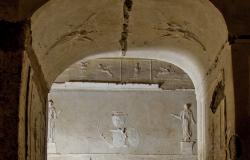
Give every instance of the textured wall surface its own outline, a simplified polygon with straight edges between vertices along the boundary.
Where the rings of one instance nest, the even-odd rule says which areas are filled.
[[[142,91],[132,91],[126,90],[122,91],[116,90],[111,91],[99,90],[86,91],[82,90],[69,90],[65,91],[61,90],[56,90],[51,92],[49,96],[54,102],[58,115],[56,122],[56,133],[55,140],[57,152],[59,154],[87,154],[117,154],[152,155],[162,155],[180,154],[180,142],[182,138],[181,122],[169,115],[172,113],[177,114],[182,110],[185,103],[193,103],[192,109],[196,121],[196,103],[194,91]],[[112,147],[112,138],[110,130],[114,129],[111,117],[113,111],[123,112],[128,114],[128,123],[127,127],[128,131],[132,129],[138,133],[138,138],[135,134],[128,135],[129,138],[135,138],[136,144],[128,146],[127,148],[116,148]],[[193,126],[193,140],[197,142],[196,126]]]
[[[72,65],[59,75],[55,81],[56,83],[69,82],[69,81],[74,82],[96,82],[119,83],[139,83],[156,84],[160,84],[161,88],[173,90],[178,89],[194,89],[192,81],[188,75],[182,70],[173,64],[161,61],[153,60],[149,59],[123,58],[111,58],[107,59],[103,58],[104,59],[95,59],[87,61],[81,60],[77,62]]]
[[[21,80],[21,76],[23,59],[24,39],[24,23],[11,23],[4,21],[0,21],[0,77],[1,81],[0,86],[0,159],[3,160],[9,159],[10,160],[17,160],[18,150],[18,115],[19,95]]]
[[[234,74],[235,96],[236,94],[235,99],[237,108],[235,114],[236,112],[236,132],[240,138],[241,140],[241,148],[238,148],[242,151],[238,152],[244,157],[244,160],[246,160],[250,159],[249,147],[250,145],[250,127],[249,129],[250,123],[250,97],[249,99],[250,91],[250,43],[244,43],[244,41],[242,42],[237,44],[233,44],[232,46],[233,54]]]
[[[15,159],[17,150],[15,138],[17,125],[16,127],[18,114],[16,113],[18,106],[15,100],[18,87],[13,87],[13,91],[11,86],[15,86],[14,83],[20,81],[17,79],[13,79],[9,80],[12,74],[10,74],[3,81],[2,87],[3,97],[1,101],[1,115],[5,118],[1,118],[0,122],[0,126],[2,126],[0,138],[1,138],[1,144],[0,157],[4,159]],[[245,44],[240,44],[242,45],[238,51],[233,49],[234,56],[235,74],[236,93],[236,100],[237,108],[236,123],[237,133],[242,137],[244,146],[244,151],[243,153],[244,159],[249,160],[246,155],[249,144],[248,138],[250,134],[248,134],[246,121],[247,122],[249,118],[248,112],[249,104],[246,96],[249,94],[248,88],[249,84],[245,81],[250,78],[248,73],[249,65],[246,61],[248,56],[242,53],[246,52],[249,48],[249,46]],[[249,39],[249,8],[249,1],[239,1],[217,0],[211,1],[222,11],[225,18],[227,22],[230,33],[234,35],[236,39],[242,37],[245,39]],[[1,18],[4,18],[10,20],[16,19],[16,11],[22,10],[24,11],[28,11],[27,6],[39,6],[35,3],[40,3],[40,1],[21,0],[21,1],[12,0],[0,1],[0,12]],[[68,59],[69,57],[75,57],[67,63],[63,62],[59,62],[58,58],[62,57],[61,52],[64,48],[58,51],[59,56],[49,56],[46,60],[46,65],[48,66],[52,64],[51,68],[55,68],[59,70],[51,73],[49,69],[47,73],[48,75],[47,77],[61,73],[66,66],[65,64],[70,65],[74,61],[81,59],[79,56],[72,56],[75,54],[66,54],[65,59]],[[6,66],[12,66],[14,69],[16,64],[20,65],[19,61],[14,63],[14,57],[10,58],[13,52],[8,52],[7,53],[5,49],[1,54],[1,58],[4,62]],[[117,28],[112,27],[112,31],[117,30],[119,34],[112,36],[117,38],[116,41],[112,41],[112,43],[107,44],[105,49],[100,49],[103,51],[110,50],[109,46],[112,44],[115,44],[115,49],[120,47],[117,41],[120,37],[121,28],[122,20],[120,20]],[[55,8],[52,7],[52,12],[59,11],[60,14],[65,13],[69,15],[70,19],[77,21],[80,19],[71,12],[65,12],[65,10],[62,6],[58,5],[54,5]],[[3,34],[1,32],[1,39],[3,39],[0,44],[9,44],[14,48],[18,48],[18,43],[10,43],[5,39],[3,35],[9,30],[5,28]],[[65,30],[72,27],[72,24],[66,24],[68,23],[63,18],[62,23],[55,22],[60,26],[53,28],[53,23],[51,29],[51,31],[56,31],[58,27],[63,28],[61,24],[70,25]],[[77,3],[73,3],[80,9],[78,10],[73,7],[68,6],[78,13],[78,11],[84,11],[84,13],[90,11],[87,9],[82,9]],[[198,12],[196,14],[200,16],[199,20],[204,19],[207,15],[207,13]],[[111,39],[107,38],[103,38],[103,35],[107,35],[107,32],[101,33],[103,39],[97,41],[103,43]],[[145,16],[144,12],[138,11],[143,15],[139,17],[144,17],[148,22],[152,23],[152,21],[147,17],[151,16]],[[13,33],[16,35],[12,38],[11,34],[7,34],[9,39],[15,39],[20,36],[19,33]],[[150,42],[142,40],[137,46],[143,46],[148,44]],[[90,48],[97,48],[100,46],[90,45],[89,51],[94,51]],[[208,100],[205,105],[208,109],[207,114],[210,110]],[[228,106],[231,114],[235,113],[231,106]],[[13,98],[13,101],[5,101],[8,96]],[[111,12],[114,8],[110,8],[107,14],[109,18]],[[216,39],[213,34],[210,33],[212,42]],[[58,69],[52,65],[58,66],[62,64],[65,66],[60,68]],[[44,22],[41,23],[51,23],[46,17]],[[85,37],[86,44],[87,43],[92,40]],[[214,67],[213,64],[208,64],[207,68]],[[174,8],[174,13],[178,13],[179,9]],[[54,78],[47,78],[50,79],[48,83],[52,83]],[[122,10],[122,6],[119,4],[118,10],[121,11]],[[233,126],[232,128],[226,132],[234,132]],[[43,30],[40,35],[44,36],[46,32]],[[228,64],[228,60],[224,65],[230,68]],[[46,25],[40,28],[51,28]],[[11,122],[10,126],[7,122],[8,118]],[[213,26],[217,23],[208,22]],[[142,31],[140,35],[143,35],[147,33]],[[232,99],[232,96],[230,96],[226,99],[228,100]],[[231,95],[232,90],[226,91]],[[79,51],[88,50],[85,48],[83,48]],[[41,107],[45,107],[45,104],[41,104],[40,108]],[[24,4],[24,6],[18,5],[16,3]],[[83,36],[85,36],[86,32],[82,32]],[[54,35],[51,37],[61,37],[56,35]],[[46,97],[47,96],[41,95],[36,96]],[[100,12],[101,15],[107,12]],[[146,4],[146,6],[154,6],[152,5]],[[164,35],[164,31],[159,33]],[[212,63],[215,58],[211,58]],[[6,75],[7,73],[1,73],[2,75]],[[213,85],[211,90],[217,85]],[[49,17],[53,14],[48,13]],[[209,59],[206,55],[205,60]],[[156,44],[160,44],[161,42],[156,42]],[[94,7],[89,5],[88,8]],[[230,120],[234,119],[234,117],[231,117]],[[121,18],[123,14],[119,14]],[[193,17],[194,13],[189,17]],[[65,48],[69,48],[67,44]],[[45,58],[41,56],[41,60]],[[8,69],[8,73],[12,72]],[[6,81],[7,85],[3,85]],[[39,107],[39,105],[35,105],[33,106]],[[107,7],[99,7],[102,8],[109,8]],[[164,10],[169,11],[169,8]],[[62,16],[64,18],[66,17],[63,14]],[[11,105],[11,110],[8,106]],[[154,20],[158,18],[153,17]],[[211,46],[215,49],[217,47]],[[58,0],[59,4],[62,3]],[[180,10],[181,13],[184,10]],[[187,15],[187,12],[183,12]],[[111,21],[105,21],[106,23]],[[86,29],[88,32],[88,26]],[[17,54],[15,57],[19,57]],[[11,128],[6,130],[5,128]],[[10,131],[12,127],[13,131]],[[34,148],[34,146],[30,146],[30,147]],[[36,67],[40,64],[38,62],[37,66]],[[39,148],[38,144],[36,147]],[[139,32],[141,29],[139,27]],[[92,33],[87,33],[91,34],[92,37]],[[133,16],[129,18],[133,18]],[[129,45],[133,44],[133,42]],[[11,83],[11,85],[7,84]],[[38,89],[41,93],[40,89]],[[8,113],[7,115],[4,113]],[[109,3],[106,4],[110,5]],[[159,6],[163,5],[156,5]],[[158,17],[159,15],[155,16]],[[1,43],[6,42],[8,43]],[[8,55],[7,57],[6,52]],[[155,10],[158,11],[158,9]],[[161,14],[161,12],[158,13]],[[214,78],[214,76],[211,77]],[[246,126],[243,125],[246,124]],[[36,143],[33,144],[36,145]]]

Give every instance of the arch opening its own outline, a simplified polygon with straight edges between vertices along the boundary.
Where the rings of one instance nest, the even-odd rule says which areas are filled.
[[[141,1],[134,1],[132,10],[130,13],[128,38],[125,58],[139,58],[160,60],[171,63],[184,70],[190,77],[194,85],[197,103],[198,139],[198,160],[204,160],[213,157],[224,157],[228,153],[225,153],[227,140],[224,136],[228,136],[234,132],[234,102],[232,77],[230,45],[227,42],[228,34],[226,25],[222,16],[216,8],[208,0],[185,2],[181,0],[169,1],[156,1],[150,0],[147,5]],[[122,27],[124,22],[123,13],[124,4],[119,1],[104,1],[100,2],[95,0],[86,3],[82,0],[64,1],[51,0],[37,11],[32,18],[32,34],[33,42],[32,46],[40,68],[44,76],[46,86],[50,88],[56,77],[72,64],[81,59],[86,61],[98,58],[123,58],[121,48],[119,41],[122,35]],[[213,115],[209,107],[213,93],[218,81],[225,83],[225,96],[228,97],[224,107],[228,107],[224,115],[219,115],[230,129],[230,131],[220,133],[221,140],[219,148],[214,143],[216,140],[214,131],[216,128],[219,120],[217,115]],[[47,93],[42,93],[42,100],[46,99]],[[45,108],[44,104],[39,104],[40,108]],[[37,131],[30,130],[31,134]],[[41,151],[40,156],[46,153]],[[33,143],[31,143],[30,148],[32,148]],[[34,153],[35,157],[39,153]]]
[[[200,129],[196,127],[196,122],[200,123],[198,117],[196,99],[193,82],[183,70],[173,64],[158,60],[141,58],[129,58],[109,57],[105,53],[101,58],[91,57],[79,61],[72,65],[59,75],[53,84],[48,97],[49,106],[48,137],[48,160],[66,159],[69,160],[73,158],[84,159],[100,159],[100,155],[103,159],[108,159],[112,158],[117,159],[132,158],[143,159],[151,158],[158,159],[197,159],[197,144],[201,143],[199,138],[197,138],[197,133]],[[114,118],[118,118],[121,122],[126,117],[126,125],[122,129],[114,127],[109,123],[117,124]],[[188,113],[186,118],[189,117],[188,123],[185,125],[184,113]],[[190,109],[184,109],[186,105],[190,105]],[[58,115],[55,119],[53,114]]]

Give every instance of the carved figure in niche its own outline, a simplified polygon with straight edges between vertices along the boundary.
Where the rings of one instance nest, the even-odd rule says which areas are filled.
[[[133,77],[136,78],[137,78],[140,73],[142,68],[141,67],[139,62],[137,62],[135,67],[134,68],[134,73]]]
[[[109,130],[112,132],[113,146],[116,147],[127,147],[128,136],[127,135],[127,117],[128,115],[122,112],[113,112],[112,115],[112,120],[113,124],[116,129],[114,130]]]
[[[88,63],[86,62],[81,62],[81,66],[80,67],[81,71],[85,73],[86,72],[87,72]]]
[[[113,77],[113,74],[109,66],[103,64],[99,64],[98,67],[99,71],[100,71],[106,74],[111,77]]]
[[[56,109],[55,109],[53,100],[49,100],[48,115],[48,143],[55,143],[55,121],[57,118],[57,116]]]
[[[171,65],[167,67],[160,67],[158,72],[155,77],[157,78],[161,76],[166,75],[172,72],[175,72]]]
[[[194,124],[195,126],[196,123],[194,119],[192,110],[190,109],[191,105],[191,104],[188,103],[184,105],[184,109],[181,111],[179,115],[172,114],[170,115],[174,117],[175,118],[176,118],[182,122],[183,141],[185,142],[189,142],[191,141],[192,133],[192,129],[191,124]]]

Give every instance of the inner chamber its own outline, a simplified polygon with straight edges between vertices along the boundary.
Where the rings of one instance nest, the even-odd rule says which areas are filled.
[[[147,159],[184,160],[197,160],[197,128],[196,124],[197,116],[197,108],[196,97],[193,83],[189,77],[183,70],[172,64],[158,60],[148,59],[122,58],[102,58],[85,61],[81,60],[72,65],[59,75],[52,85],[48,98],[48,129],[47,144],[48,160],[123,160],[132,159],[143,160]]]

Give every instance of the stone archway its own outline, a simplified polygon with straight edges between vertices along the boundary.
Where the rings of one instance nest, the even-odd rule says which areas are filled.
[[[213,156],[217,156],[213,144],[213,134],[214,127],[212,122],[214,118],[209,107],[215,87],[219,81],[223,81],[225,85],[224,93],[227,98],[226,104],[227,110],[225,114],[228,119],[227,124],[230,128],[225,131],[228,136],[234,133],[234,105],[232,77],[231,58],[230,47],[227,41],[227,30],[226,25],[222,16],[216,8],[208,1],[198,1],[183,2],[182,0],[174,1],[148,1],[146,4],[141,1],[134,1],[131,12],[128,5],[119,1],[93,1],[85,3],[81,0],[69,1],[63,1],[51,0],[37,11],[32,18],[32,33],[34,54],[37,58],[35,65],[39,66],[44,76],[44,81],[42,86],[49,88],[57,76],[70,65],[80,59],[84,58],[88,59],[100,57],[121,57],[126,50],[126,57],[137,58],[148,58],[166,61],[174,64],[181,68],[190,76],[194,83],[196,92],[199,111],[198,136],[200,140],[198,153],[200,159],[208,159]],[[44,151],[38,149],[45,145],[44,142],[36,142],[36,137],[41,138],[45,134],[36,135],[43,127],[37,128],[33,126],[44,126],[39,120],[34,124],[30,124],[30,136],[33,135],[30,140],[30,157],[42,157]],[[45,109],[46,90],[42,90],[40,85],[34,84],[35,88],[34,95],[40,95],[41,99],[36,102],[31,103],[31,109],[34,104],[41,110],[33,115],[34,120],[38,119],[39,115],[43,123],[45,122]],[[32,148],[37,148],[40,152],[33,153]],[[129,28],[124,28],[124,23]]]
[[[48,122],[55,122],[57,127],[49,128],[49,131],[56,131],[56,134],[51,141],[51,133],[48,139],[48,158],[52,160],[77,158],[75,159],[98,159],[101,157],[108,159],[146,159],[150,158],[157,159],[197,159],[197,134],[196,125],[190,124],[191,128],[190,133],[190,141],[181,142],[183,138],[181,123],[170,114],[178,114],[182,110],[185,103],[190,103],[193,114],[196,122],[196,100],[193,83],[187,74],[173,64],[151,59],[121,58],[100,58],[86,61],[86,59],[81,60],[69,67],[57,78],[53,84],[48,97],[49,101],[55,102],[49,106],[54,106],[58,118]],[[128,121],[124,130],[126,137],[124,141],[116,141],[116,137],[112,137],[112,133],[116,133],[114,136],[120,135],[119,129],[109,130],[115,126],[110,126],[112,113],[119,110],[118,115],[126,115]],[[182,144],[189,145],[185,149]],[[53,107],[50,107],[52,114]]]

